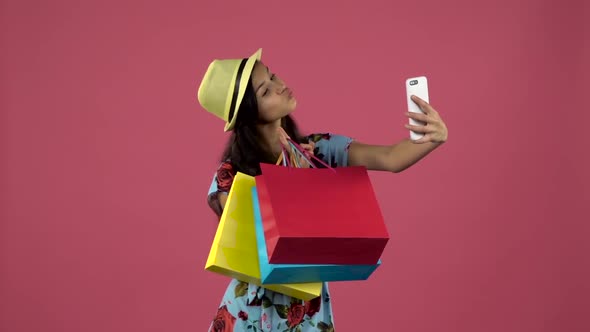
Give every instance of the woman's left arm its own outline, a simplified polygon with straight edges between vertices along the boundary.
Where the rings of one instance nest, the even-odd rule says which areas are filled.
[[[418,104],[425,114],[413,113],[405,113],[409,117],[426,124],[417,126],[406,124],[405,128],[425,135],[418,140],[414,141],[407,138],[395,144],[389,146],[364,144],[356,141],[350,144],[348,156],[349,160],[349,166],[365,166],[368,170],[388,171],[396,173],[403,171],[417,162],[442,144],[447,141],[448,131],[446,125],[436,110],[430,105],[416,96],[412,96],[412,100]]]

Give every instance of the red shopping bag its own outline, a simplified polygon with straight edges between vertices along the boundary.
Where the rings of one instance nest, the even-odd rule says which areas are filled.
[[[388,232],[368,174],[365,167],[317,168],[297,168],[266,164],[261,164],[262,175],[255,177],[269,260],[271,264],[377,264],[389,238]],[[290,141],[301,153],[301,147]],[[297,159],[291,158],[292,162]]]

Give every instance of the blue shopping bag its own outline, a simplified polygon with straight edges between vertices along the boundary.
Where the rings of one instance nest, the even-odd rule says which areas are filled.
[[[366,280],[381,264],[381,260],[372,265],[342,265],[328,264],[324,265],[296,264],[271,264],[269,261],[265,239],[261,212],[256,187],[252,187],[252,199],[254,211],[255,229],[261,279],[262,284],[293,283],[325,282],[332,281],[349,281]]]

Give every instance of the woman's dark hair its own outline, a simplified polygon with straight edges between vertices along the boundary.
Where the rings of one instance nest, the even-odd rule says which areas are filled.
[[[264,149],[257,128],[259,114],[256,96],[254,90],[251,76],[237,114],[235,126],[224,150],[221,161],[224,162],[229,160],[235,171],[254,176],[261,174],[260,163],[275,163],[279,156],[273,156],[271,152]],[[281,125],[287,134],[295,141],[299,143],[303,143],[304,139],[292,117],[288,115],[282,119]]]

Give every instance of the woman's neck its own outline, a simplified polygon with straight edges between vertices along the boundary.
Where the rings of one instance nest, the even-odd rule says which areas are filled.
[[[261,136],[261,139],[264,149],[270,152],[274,156],[278,158],[282,151],[280,140],[280,136],[281,120],[277,120],[276,122],[266,124],[262,124],[258,125],[258,131]]]

